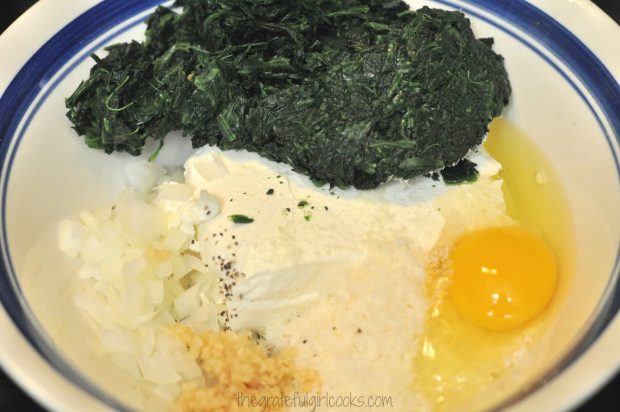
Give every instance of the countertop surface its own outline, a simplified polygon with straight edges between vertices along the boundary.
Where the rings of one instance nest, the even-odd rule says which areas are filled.
[[[39,412],[45,411],[33,401],[25,394],[0,370],[0,411]],[[613,412],[620,411],[620,374],[591,399],[575,411],[577,412]],[[34,0],[0,0],[0,34],[15,19],[29,7],[37,1]],[[620,24],[620,0],[592,0],[601,8],[612,17]],[[559,1],[570,1],[568,0],[556,0]]]

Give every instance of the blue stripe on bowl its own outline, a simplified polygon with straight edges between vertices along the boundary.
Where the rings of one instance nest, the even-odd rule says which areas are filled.
[[[466,0],[466,2],[483,9],[510,23],[542,44],[568,66],[588,88],[605,114],[612,127],[616,139],[620,139],[620,87],[618,82],[596,55],[565,27],[538,8],[523,0]],[[439,2],[448,3],[448,1],[439,0]],[[616,157],[616,165],[620,164]]]
[[[62,79],[90,54],[115,37],[138,23],[126,24],[129,20],[164,1],[161,0],[107,0],[90,9],[66,26],[41,47],[19,72],[0,99],[0,165],[6,169],[6,176],[2,176],[2,252],[6,260],[0,269],[0,300],[15,324],[36,350],[54,366],[58,371],[77,385],[114,409],[128,410],[84,378],[55,353],[27,306],[19,289],[11,263],[7,240],[5,204],[11,165],[22,138],[37,110]],[[431,0],[436,3],[462,10],[500,29],[525,45],[548,63],[568,82],[590,108],[597,120],[610,145],[620,176],[620,163],[613,148],[612,138],[603,127],[603,123],[581,89],[542,51],[509,28],[515,27],[528,34],[547,49],[571,70],[585,86],[604,114],[611,127],[616,141],[620,136],[620,87],[609,71],[585,45],[563,26],[539,9],[523,0],[467,0],[462,3],[475,7],[471,8],[446,0]],[[609,322],[620,306],[620,293],[614,293],[606,303],[609,308],[575,348],[554,370],[559,371],[589,346]],[[68,61],[79,55],[77,61],[61,73],[40,99],[17,135],[18,126],[37,97]],[[119,28],[85,53],[84,47],[114,28]],[[498,22],[477,12],[476,8],[498,17]],[[520,394],[508,402],[514,403],[528,392]],[[553,376],[549,373],[541,382]],[[614,278],[619,274],[616,266]],[[510,24],[501,24],[500,19]]]

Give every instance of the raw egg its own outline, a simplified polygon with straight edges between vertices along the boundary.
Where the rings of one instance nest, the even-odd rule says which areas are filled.
[[[505,119],[497,118],[491,125],[485,148],[491,156],[501,163],[503,169],[497,177],[502,178],[507,213],[513,223],[493,219],[493,214],[485,214],[490,204],[469,205],[467,215],[478,217],[470,232],[459,232],[449,236],[433,253],[427,264],[427,294],[430,304],[423,331],[417,338],[413,360],[416,390],[423,394],[433,411],[476,411],[494,408],[545,369],[548,361],[547,345],[555,317],[565,298],[574,268],[574,236],[571,216],[561,183],[552,166],[530,138]],[[441,207],[448,223],[456,221],[461,216],[459,210]],[[485,216],[475,216],[476,210]],[[526,228],[537,228],[534,233]]]
[[[557,264],[552,250],[541,237],[518,226],[485,229],[466,235],[457,241],[449,256],[452,269],[452,282],[449,293],[449,297],[457,311],[463,318],[484,329],[496,331],[510,330],[522,326],[541,314],[552,298],[557,280]]]

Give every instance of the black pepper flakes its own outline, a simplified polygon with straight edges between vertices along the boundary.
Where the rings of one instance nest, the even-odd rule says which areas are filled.
[[[266,195],[273,195],[275,191],[273,190],[275,189],[271,188],[266,192]]]

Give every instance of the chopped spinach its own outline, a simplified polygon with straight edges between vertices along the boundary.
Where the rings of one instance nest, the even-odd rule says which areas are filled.
[[[392,176],[407,178],[452,166],[482,141],[490,121],[501,113],[510,96],[510,87],[502,57],[493,52],[491,39],[476,40],[468,20],[459,12],[423,8],[412,12],[401,0],[176,0],[183,12],[161,7],[149,18],[145,41],[116,44],[109,47],[105,58],[96,57],[90,76],[67,100],[68,117],[89,146],[111,153],[117,150],[139,155],[149,137],[158,141],[160,150],[169,131],[180,129],[192,139],[193,146],[214,145],[224,149],[246,149],[291,166],[318,181],[341,187],[374,188]]]
[[[229,216],[229,218],[233,223],[238,224],[248,224],[254,222],[254,219],[250,217],[243,215],[238,214],[234,214],[234,215]]]
[[[474,182],[478,179],[479,173],[476,167],[477,164],[466,159],[463,159],[453,166],[447,167],[442,170],[441,174],[445,183],[451,185]]]

